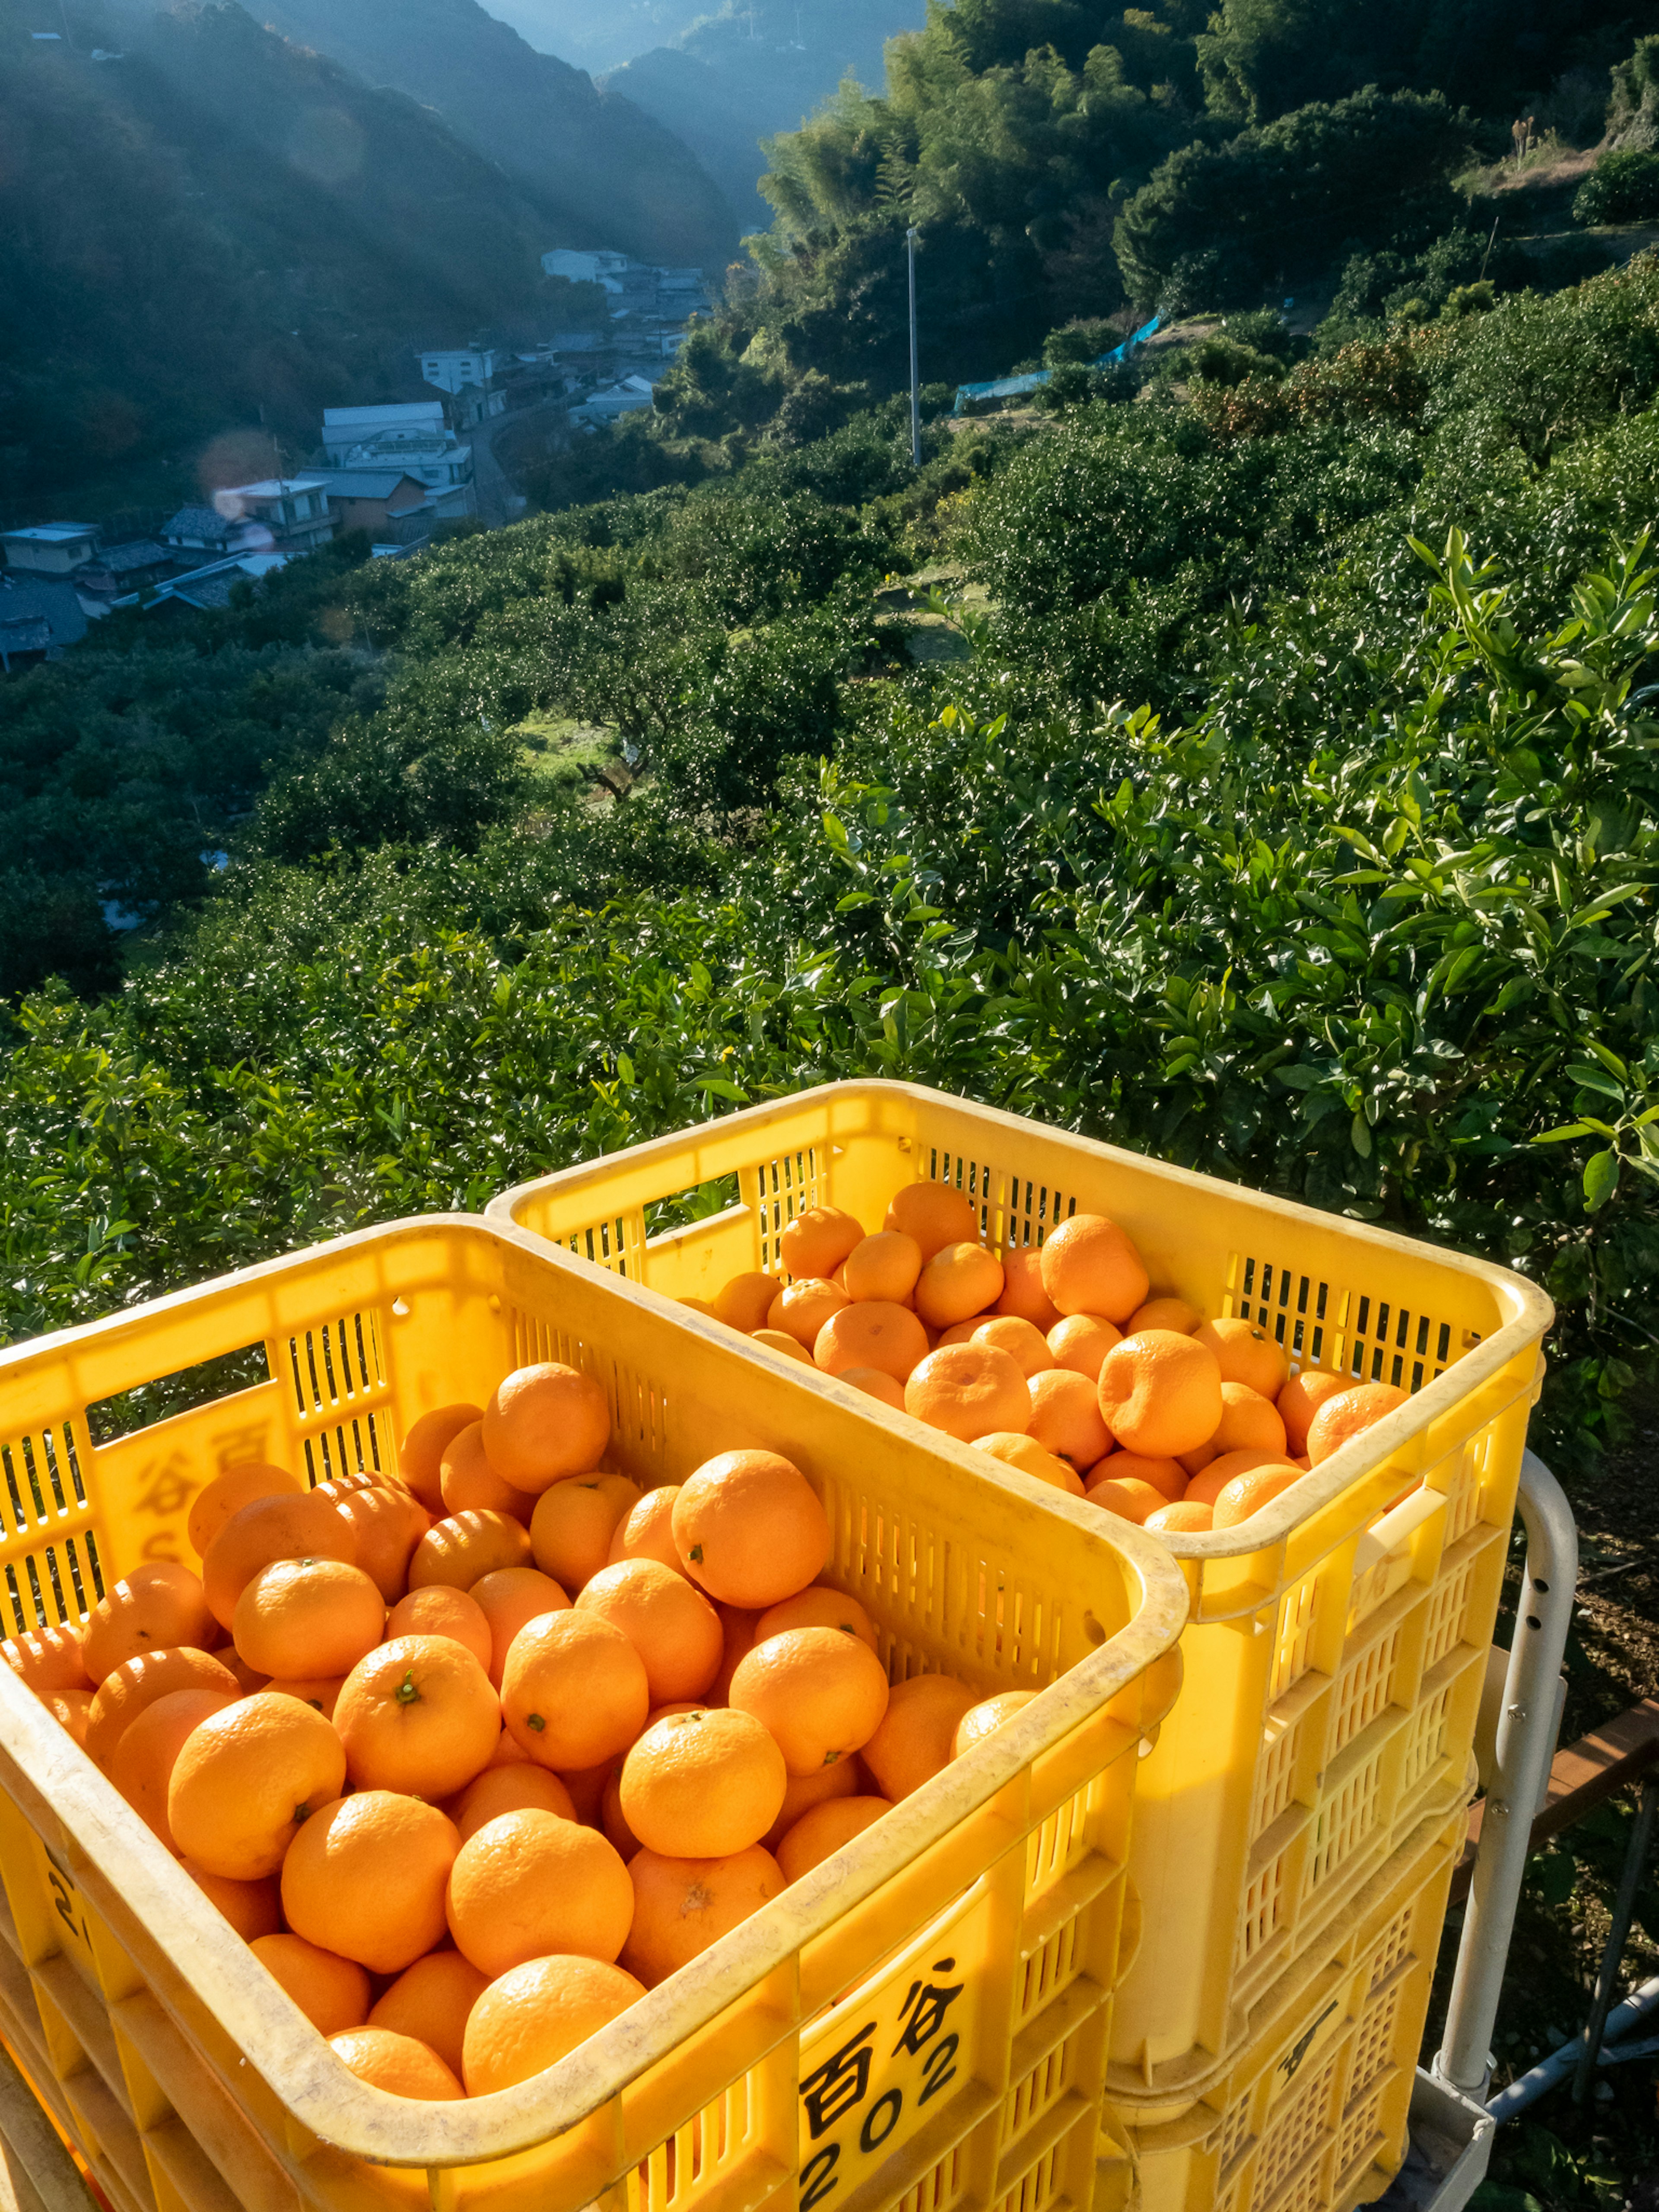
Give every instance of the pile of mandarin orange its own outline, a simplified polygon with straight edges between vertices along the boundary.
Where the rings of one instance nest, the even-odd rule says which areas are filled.
[[[504,2090],[547,2068],[847,1843],[1028,1702],[1030,1692],[986,1698],[937,1674],[890,1686],[865,1609],[819,1579],[832,1550],[825,1511],[800,1470],[772,1453],[734,1450],[649,1493],[603,1467],[611,1431],[600,1386],[570,1367],[548,1363],[509,1374],[485,1405],[434,1409],[402,1442],[399,1475],[353,1474],[307,1489],[268,1464],[234,1467],[198,1493],[186,1531],[202,1566],[149,1563],[114,1585],[79,1626],[45,1628],[3,1645],[4,1657],[161,1840],[354,2074],[392,2094],[441,2100]]]
[[[732,1278],[711,1304],[690,1297],[683,1302],[1031,1475],[1157,1532],[1201,1533],[1238,1526],[1367,1427],[1406,1402],[1399,1389],[1309,1368],[1291,1377],[1285,1353],[1263,1329],[1243,1319],[1207,1319],[1177,1297],[1153,1296],[1150,1275],[1130,1236],[1104,1215],[1074,1213],[1038,1247],[988,1249],[971,1200],[944,1183],[919,1182],[901,1189],[872,1235],[850,1212],[823,1206],[797,1215],[779,1238],[788,1282],[757,1271]]]

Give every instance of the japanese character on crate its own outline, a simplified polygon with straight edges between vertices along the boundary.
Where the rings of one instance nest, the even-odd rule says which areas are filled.
[[[170,1851],[355,2075],[392,2094],[431,2100],[491,2094],[546,2069],[836,1852],[1030,1700],[1027,1692],[987,1699],[937,1674],[890,1686],[865,1608],[820,1579],[831,1548],[823,1506],[795,1465],[760,1449],[720,1452],[679,1484],[645,1492],[606,1466],[611,1418],[599,1385],[566,1364],[520,1368],[474,1403],[427,1413],[401,1442],[398,1474],[348,1474],[307,1490],[289,1468],[247,1462],[195,1483],[186,1532],[201,1565],[147,1562],[114,1583],[80,1625],[41,1627],[3,1645],[8,1662]]]
[[[1243,1318],[1206,1318],[1179,1297],[1157,1294],[1134,1242],[1104,1215],[1074,1213],[1037,1246],[987,1248],[973,1201],[945,1183],[921,1182],[901,1189],[872,1234],[848,1212],[820,1206],[795,1216],[778,1240],[787,1280],[757,1270],[732,1278],[711,1303],[689,1297],[680,1303],[841,1380],[1041,1481],[1159,1533],[1202,1533],[1240,1526],[1351,1439],[1406,1402],[1398,1388],[1307,1367],[1292,1377],[1285,1355],[1262,1328]]]
[[[799,2090],[805,2153],[799,2179],[799,2212],[807,2212],[854,2178],[861,2165],[896,2147],[893,2139],[921,2119],[929,2103],[958,2077],[968,1984],[963,1978],[950,1979],[957,1964],[953,1955],[942,1955],[905,1984],[902,1976],[890,1992],[897,2011],[885,2009],[883,1991],[870,2002],[860,1997],[852,2009],[856,2014],[869,2007],[878,2013],[850,2033],[836,2028],[836,2046],[803,2075]],[[965,2005],[954,2027],[947,2027],[953,2006]]]

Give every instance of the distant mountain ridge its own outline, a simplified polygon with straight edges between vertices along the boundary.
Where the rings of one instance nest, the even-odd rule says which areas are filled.
[[[657,262],[718,269],[736,250],[738,223],[715,182],[672,131],[616,91],[599,88],[581,70],[527,45],[519,33],[471,0],[258,0],[261,16],[283,35],[343,64],[374,84],[392,87],[437,112],[454,132],[535,194],[556,219],[546,246],[607,246]]]
[[[137,501],[201,495],[197,464],[216,437],[240,437],[229,468],[268,475],[279,445],[291,459],[314,444],[324,404],[385,396],[416,380],[415,346],[458,340],[479,322],[535,328],[553,315],[553,288],[538,266],[553,216],[412,99],[371,88],[337,64],[288,44],[234,3],[121,12],[67,0],[73,43],[35,41],[19,0],[0,0],[0,510],[33,520],[37,500],[62,513],[117,490]]]

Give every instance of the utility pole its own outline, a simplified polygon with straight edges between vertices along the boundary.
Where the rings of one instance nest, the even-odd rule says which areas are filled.
[[[910,357],[911,420],[913,464],[919,471],[922,464],[919,392],[919,360],[915,253],[917,229],[913,224],[907,229]]]

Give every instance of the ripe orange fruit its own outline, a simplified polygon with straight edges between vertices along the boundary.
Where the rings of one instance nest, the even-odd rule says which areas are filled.
[[[799,1346],[809,1351],[823,1323],[848,1303],[848,1292],[825,1279],[808,1278],[796,1279],[778,1292],[767,1313],[766,1329],[771,1332],[785,1332]]]
[[[1223,1410],[1221,1419],[1209,1443],[1216,1456],[1235,1449],[1260,1449],[1281,1456],[1285,1449],[1285,1426],[1272,1401],[1245,1384],[1224,1380],[1222,1386]]]
[[[1199,1310],[1176,1296],[1157,1296],[1148,1301],[1130,1316],[1124,1327],[1124,1334],[1133,1334],[1154,1328],[1168,1330],[1189,1335],[1197,1330],[1204,1318]]]
[[[696,1296],[684,1296],[675,1301],[685,1309],[705,1317],[717,1318],[713,1304]]]
[[[301,1494],[302,1484],[288,1471],[264,1462],[252,1462],[229,1468],[206,1484],[192,1501],[186,1523],[186,1537],[198,1558],[204,1558],[210,1545],[227,1521],[244,1505],[267,1496]]]
[[[467,1595],[483,1614],[490,1638],[490,1650],[481,1657],[495,1688],[500,1689],[507,1654],[520,1629],[539,1614],[568,1609],[569,1600],[561,1583],[538,1569],[523,1567],[500,1571],[483,1577]]]
[[[282,1926],[279,1886],[274,1876],[254,1881],[238,1881],[213,1875],[187,1858],[180,1863],[205,1898],[250,1945],[258,1938],[276,1934]]]
[[[1194,1339],[1213,1352],[1224,1381],[1243,1383],[1270,1400],[1274,1399],[1287,1380],[1288,1366],[1285,1353],[1265,1328],[1243,1317],[1228,1317],[1204,1322],[1194,1333]]]
[[[672,1533],[683,1567],[711,1596],[742,1608],[764,1608],[811,1585],[830,1557],[832,1539],[823,1507],[803,1474],[787,1460],[767,1451],[738,1449],[706,1461],[683,1485],[672,1511]]]
[[[483,1416],[483,1445],[492,1468],[502,1480],[521,1492],[538,1494],[563,1478],[586,1473],[599,1465],[611,1437],[611,1415],[603,1387],[592,1376],[556,1361],[520,1368],[505,1377],[492,1394]]]
[[[969,1708],[958,1723],[951,1744],[951,1759],[960,1758],[1025,1709],[1037,1693],[1033,1692],[1016,1691],[998,1693]]]
[[[537,1809],[572,1821],[577,1818],[574,1800],[563,1780],[550,1770],[522,1759],[508,1765],[487,1767],[465,1789],[453,1814],[461,1844],[490,1821],[507,1813]]]
[[[333,1717],[354,1786],[360,1790],[404,1792],[433,1802],[448,1797],[482,1771],[496,1747],[500,1723],[499,1702],[481,1665],[474,1655],[446,1634],[398,1637],[373,1650],[350,1671],[340,1692]]]
[[[924,1264],[946,1244],[978,1242],[981,1230],[977,1212],[970,1199],[942,1182],[921,1182],[902,1188],[887,1207],[883,1225],[884,1231],[899,1231],[913,1238],[920,1247]]]
[[[408,1582],[410,1589],[439,1583],[467,1590],[487,1574],[529,1563],[532,1547],[529,1530],[511,1515],[471,1510],[436,1522],[416,1545],[410,1561]]]
[[[627,1511],[613,1530],[606,1563],[611,1565],[629,1558],[647,1558],[683,1574],[672,1537],[672,1513],[680,1486],[673,1484],[651,1490]]]
[[[200,1722],[235,1701],[232,1695],[222,1691],[198,1688],[172,1692],[137,1715],[124,1733],[107,1764],[109,1778],[125,1801],[170,1850],[176,1849],[167,1818],[167,1791],[173,1768],[184,1745]]]
[[[81,1747],[84,1747],[94,1693],[88,1689],[38,1692],[34,1693],[52,1715]]]
[[[204,1718],[184,1744],[173,1766],[166,1813],[177,1850],[212,1873],[243,1881],[276,1873],[298,1830],[319,1809],[340,1796],[346,1778],[346,1755],[332,1724],[301,1700],[261,1691]]]
[[[340,1690],[343,1686],[344,1675],[270,1679],[264,1686],[273,1692],[298,1698],[331,1721]]]
[[[1151,1515],[1170,1502],[1162,1491],[1145,1480],[1131,1476],[1121,1478],[1109,1474],[1091,1483],[1085,1493],[1087,1501],[1138,1525],[1144,1525]]]
[[[969,1343],[941,1347],[921,1360],[905,1387],[905,1407],[912,1416],[964,1442],[996,1431],[1024,1432],[1029,1425],[1032,1402],[1026,1379],[1012,1357],[994,1346]]]
[[[1195,1340],[1170,1331],[1154,1331],[1127,1339],[1106,1354],[1097,1383],[1099,1413],[1122,1449],[1157,1457],[1173,1457],[1207,1442],[1219,1423],[1222,1409],[1220,1370],[1212,1352]]]
[[[955,1323],[942,1330],[930,1333],[934,1337],[931,1348],[936,1350],[950,1345],[964,1344],[973,1341],[986,1316],[975,1315],[960,1322]]]
[[[927,1334],[921,1322],[908,1307],[893,1302],[872,1300],[852,1304],[833,1316],[820,1331],[813,1346],[814,1362],[822,1370],[838,1376],[852,1370],[876,1369],[902,1383],[928,1351]]]
[[[214,1619],[228,1630],[232,1627],[237,1601],[245,1587],[261,1569],[280,1560],[313,1557],[354,1564],[356,1541],[352,1528],[330,1501],[310,1493],[283,1494],[259,1498],[240,1507],[228,1517],[210,1541],[204,1559],[203,1581],[207,1603]]]
[[[1127,1452],[1115,1452],[1096,1464],[1088,1473],[1089,1484],[1105,1478],[1115,1480],[1134,1480],[1147,1484],[1159,1492],[1165,1502],[1179,1501],[1185,1494],[1188,1479],[1181,1463],[1176,1460]]]
[[[432,1516],[408,1491],[378,1483],[360,1488],[337,1501],[336,1509],[352,1528],[356,1546],[355,1564],[375,1583],[384,1601],[391,1604],[404,1594],[414,1547],[431,1525]]]
[[[521,1629],[507,1653],[499,1705],[507,1729],[534,1762],[562,1771],[578,1771],[616,1758],[635,1741],[646,1725],[651,1703],[647,1670],[634,1644],[621,1630],[592,1613],[573,1609],[538,1617]]]
[[[291,1929],[308,1941],[382,1974],[400,1972],[441,1941],[445,1929],[444,1901],[448,1875],[460,1843],[454,1826],[439,1808],[410,1796],[368,1788],[320,1808],[302,1826],[286,1854],[281,1870],[283,1911]]]
[[[1245,1522],[1303,1477],[1300,1470],[1285,1463],[1262,1467],[1233,1478],[1220,1492],[1213,1504],[1212,1527],[1219,1532]]]
[[[830,1800],[855,1796],[865,1790],[866,1784],[860,1759],[855,1755],[805,1777],[788,1777],[781,1806],[770,1828],[759,1840],[775,1855],[777,1844],[808,1810]]]
[[[532,1549],[538,1568],[570,1593],[576,1593],[606,1565],[617,1527],[641,1501],[639,1487],[620,1474],[592,1474],[557,1483],[537,1499],[530,1524]]]
[[[0,1646],[7,1662],[29,1688],[40,1694],[53,1692],[89,1691],[94,1686],[85,1668],[79,1624],[53,1624],[26,1633]]]
[[[714,1317],[746,1334],[764,1325],[768,1311],[781,1286],[778,1279],[758,1269],[743,1273],[729,1279],[716,1294],[714,1303]]]
[[[1112,1439],[1098,1406],[1097,1385],[1069,1369],[1054,1368],[1033,1376],[1030,1384],[1031,1413],[1027,1432],[1046,1449],[1079,1469],[1092,1468],[1110,1449]]]
[[[812,1626],[835,1629],[855,1637],[878,1655],[878,1638],[866,1611],[857,1600],[824,1584],[815,1584],[763,1611],[756,1625],[753,1641],[758,1643],[793,1629]]]
[[[380,2028],[366,2027],[342,2032],[328,2039],[331,2048],[354,2075],[381,2091],[406,2099],[427,2101],[459,2100],[466,2094],[451,2068],[427,2044],[411,2037]]]
[[[621,1814],[638,1844],[668,1856],[719,1857],[731,1855],[759,1842],[774,1824],[783,1802],[788,1780],[783,1754],[765,1725],[742,1710],[699,1709],[664,1717],[648,1727],[628,1753],[621,1770],[618,1794]]]
[[[1313,1466],[1317,1467],[1358,1435],[1407,1402],[1406,1394],[1389,1383],[1373,1382],[1360,1385],[1328,1398],[1316,1412],[1307,1432],[1306,1452]]]
[[[633,1922],[622,1957],[625,1968],[649,1989],[699,1955],[783,1891],[786,1883],[773,1855],[757,1844],[735,1855],[702,1858],[668,1857],[641,1849],[627,1869],[633,1893]]]
[[[633,1912],[633,1894],[626,1866],[612,1845],[595,1831],[545,1812],[528,1810],[502,1814],[475,1832],[456,1856],[448,1886],[447,1922],[459,1949],[478,1968],[493,1978],[531,1960],[560,1954],[577,1954],[613,1961],[624,1945]]]
[[[1096,1315],[1078,1314],[1063,1316],[1048,1333],[1047,1342],[1054,1366],[1080,1373],[1091,1382],[1096,1382],[1107,1353],[1123,1340],[1121,1334],[1112,1323]]]
[[[784,1331],[766,1327],[751,1333],[750,1340],[793,1362],[810,1365],[813,1364],[810,1351],[794,1336]]]
[[[1042,1285],[1040,1249],[1035,1246],[1006,1247],[998,1255],[1004,1271],[1004,1286],[994,1308],[998,1314],[1024,1319],[1044,1334],[1062,1318]]]
[[[139,1714],[171,1692],[190,1689],[208,1689],[237,1698],[242,1691],[235,1677],[219,1661],[198,1650],[186,1647],[146,1654],[122,1662],[99,1686],[88,1710],[84,1748],[95,1762],[106,1769],[121,1737]]]
[[[865,1235],[860,1221],[846,1211],[828,1206],[808,1209],[795,1216],[782,1230],[778,1245],[784,1267],[794,1279],[830,1278]]]
[[[441,1484],[441,1455],[453,1437],[472,1422],[483,1419],[483,1408],[469,1403],[458,1403],[434,1409],[418,1418],[404,1439],[398,1455],[400,1478],[423,1508],[436,1516],[444,1513]]]
[[[321,2035],[330,2036],[365,2022],[372,1994],[369,1976],[360,1965],[322,1950],[293,1933],[274,1933],[252,1939],[249,1948]]]
[[[537,1501],[535,1495],[507,1481],[492,1465],[483,1443],[483,1421],[462,1428],[446,1447],[441,1460],[440,1483],[444,1516],[452,1516],[471,1510],[507,1514],[527,1524]]]
[[[930,1328],[943,1328],[983,1312],[1002,1294],[1005,1273],[997,1257],[976,1242],[962,1242],[944,1246],[927,1261],[915,1285],[915,1305],[919,1316]]]
[[[1026,1434],[1015,1431],[995,1431],[973,1440],[975,1448],[1040,1481],[1071,1495],[1082,1495],[1084,1484],[1071,1462],[1059,1459]]]
[[[112,1585],[87,1618],[81,1640],[82,1662],[93,1683],[100,1683],[124,1661],[145,1652],[183,1646],[206,1649],[213,1626],[198,1577],[186,1566],[173,1562],[156,1561],[142,1565]]]
[[[1278,1455],[1254,1449],[1241,1449],[1218,1456],[1188,1480],[1183,1500],[1212,1506],[1220,1492],[1234,1478],[1261,1466],[1278,1463]]]
[[[466,2027],[464,2074],[468,2095],[477,2098],[511,2087],[556,2064],[647,1994],[640,1981],[617,1966],[583,1956],[537,1958],[494,1980],[476,2002]]]
[[[973,1690],[951,1678],[930,1673],[893,1686],[885,1716],[873,1736],[863,1747],[862,1759],[880,1794],[894,1803],[913,1793],[950,1762],[957,1729],[966,1712],[980,1701]]]
[[[1354,1378],[1308,1368],[1285,1383],[1274,1402],[1285,1425],[1287,1449],[1293,1456],[1305,1452],[1308,1432],[1316,1413],[1326,1400],[1355,1387]]]
[[[775,1738],[790,1775],[805,1776],[845,1758],[867,1743],[881,1723],[890,1699],[884,1668],[867,1644],[836,1627],[795,1628],[757,1643],[733,1672],[730,1692],[731,1706],[756,1718]]]
[[[250,1667],[273,1678],[343,1674],[379,1643],[386,1620],[385,1602],[376,1584],[358,1568],[331,1559],[280,1559],[258,1571],[244,1587],[234,1611],[233,1629],[237,1650]]]
[[[589,1581],[576,1600],[576,1610],[608,1621],[629,1638],[644,1662],[652,1705],[701,1696],[707,1692],[720,1664],[724,1642],[722,1626],[712,1605],[684,1574],[642,1559],[605,1566]]]
[[[842,1273],[846,1291],[841,1303],[879,1301],[909,1304],[923,1266],[921,1249],[915,1239],[900,1232],[889,1231],[865,1238],[848,1256]]]
[[[837,1379],[896,1410],[903,1410],[903,1384],[890,1374],[880,1369],[868,1366],[856,1366],[837,1370]]]
[[[1213,1506],[1194,1500],[1177,1500],[1162,1506],[1149,1515],[1141,1525],[1157,1534],[1195,1534],[1210,1532],[1212,1526]]]
[[[408,1637],[447,1637],[470,1653],[488,1671],[493,1656],[494,1640],[491,1628],[479,1605],[469,1594],[446,1584],[430,1584],[409,1593],[393,1607],[384,1622],[386,1641]]]
[[[1045,1291],[1060,1313],[1097,1315],[1120,1328],[1146,1299],[1150,1281],[1136,1247],[1124,1231],[1104,1215],[1075,1214],[1052,1231],[1041,1249],[1041,1275]]]
[[[1003,1350],[1013,1358],[1030,1383],[1032,1377],[1055,1367],[1056,1364],[1043,1334],[1029,1321],[1017,1316],[999,1316],[975,1323],[969,1340]]]
[[[776,1857],[786,1884],[793,1884],[863,1832],[892,1808],[888,1799],[875,1796],[856,1796],[827,1802],[805,1813],[778,1844]]]
[[[431,2048],[455,2075],[461,2073],[465,2032],[473,2008],[488,1985],[487,1978],[458,1952],[445,1949],[416,1960],[382,1994],[368,2015],[368,2026],[415,2039]]]

